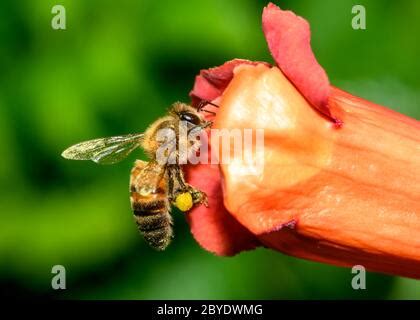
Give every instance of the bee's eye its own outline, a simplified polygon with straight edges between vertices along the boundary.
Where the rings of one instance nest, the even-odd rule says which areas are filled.
[[[179,115],[181,121],[186,121],[190,123],[195,125],[199,125],[201,121],[198,116],[189,112],[184,112]]]

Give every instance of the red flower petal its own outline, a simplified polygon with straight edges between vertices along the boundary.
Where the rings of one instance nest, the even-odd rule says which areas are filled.
[[[286,76],[309,102],[314,107],[326,116],[332,117],[328,106],[328,98],[330,91],[328,78],[324,70],[318,63],[312,51],[310,43],[310,28],[307,21],[290,11],[284,11],[275,5],[271,3],[264,9],[262,19],[263,29],[270,51],[278,66]]]
[[[256,62],[248,60],[242,59],[233,59],[223,64],[223,65],[208,69],[201,70],[199,75],[196,77],[193,89],[189,94],[192,100],[192,105],[197,106],[201,100],[212,101],[222,95],[223,92],[232,79],[233,77],[233,72],[236,67],[243,64],[252,65],[263,64],[269,66],[269,64],[265,62]]]
[[[196,76],[193,89],[192,90],[189,95],[190,95],[191,99],[191,104],[196,107],[202,100],[212,101],[221,95],[222,90],[216,87],[200,74]]]
[[[186,172],[187,176],[187,180],[190,184],[206,193],[208,197],[209,207],[201,206],[194,207],[188,214],[187,219],[190,225],[193,236],[200,245],[207,250],[221,256],[231,256],[241,251],[253,249],[261,244],[255,236],[237,221],[226,209],[223,202],[222,179],[221,173],[218,165],[204,164],[198,164],[193,166],[188,166]]]
[[[194,208],[188,213],[187,220],[190,225],[191,231],[195,239],[203,248],[220,256],[231,256],[241,251],[253,249],[261,244],[256,237],[237,221],[226,209],[223,202],[223,196],[220,171],[218,165],[200,165],[189,166],[187,173],[188,182],[207,193],[209,204],[208,208],[202,205]]]

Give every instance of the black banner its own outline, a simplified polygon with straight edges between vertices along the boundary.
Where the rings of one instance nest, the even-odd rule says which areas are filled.
[[[288,317],[299,317],[307,315],[311,317],[318,316],[335,318],[344,316],[359,317],[365,315],[367,311],[374,312],[377,317],[382,313],[391,316],[399,317],[402,312],[407,313],[412,311],[414,315],[420,305],[419,301],[287,301],[283,300],[275,301],[216,300],[212,301],[198,300],[190,301],[186,300],[168,301],[91,301],[15,301],[6,305],[13,308],[14,315],[28,312],[32,317],[37,313],[54,316],[55,319],[59,319],[63,316],[69,316],[73,317],[81,315],[85,316],[89,315],[96,318],[103,315],[109,317],[121,318],[123,316],[130,315],[135,319],[271,319],[280,319]]]

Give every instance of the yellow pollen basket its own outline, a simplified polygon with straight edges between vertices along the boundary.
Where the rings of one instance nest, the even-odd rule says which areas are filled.
[[[180,210],[184,212],[185,212],[191,209],[193,205],[193,200],[191,195],[189,192],[185,192],[178,195],[175,200],[175,206]]]

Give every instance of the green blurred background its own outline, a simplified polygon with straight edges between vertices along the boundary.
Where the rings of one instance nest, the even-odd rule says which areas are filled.
[[[86,162],[66,161],[60,157],[61,150],[73,143],[92,138],[142,131],[175,100],[188,101],[188,93],[199,70],[220,64],[235,57],[271,61],[261,29],[261,13],[266,1],[199,1],[91,0],[21,1],[3,0],[0,5],[0,186],[0,291],[5,296],[74,298],[129,299],[231,299],[261,299],[284,298],[291,299],[378,298],[383,299],[420,298],[420,282],[371,273],[367,274],[367,290],[352,291],[350,270],[292,258],[263,248],[230,258],[220,258],[206,252],[195,243],[181,214],[175,213],[176,238],[166,252],[158,253],[147,247],[135,229],[129,204],[128,187],[129,172],[137,153],[121,164],[106,167]],[[313,49],[334,85],[419,119],[420,61],[419,57],[420,1],[349,1],[285,1],[276,1],[281,7],[293,10],[311,22]],[[356,31],[351,28],[351,7],[356,4],[364,4],[367,11],[367,31]],[[67,290],[55,291],[51,289],[52,265],[65,265],[67,272]],[[63,4],[67,11],[67,30],[53,30],[51,8],[56,4]]]

